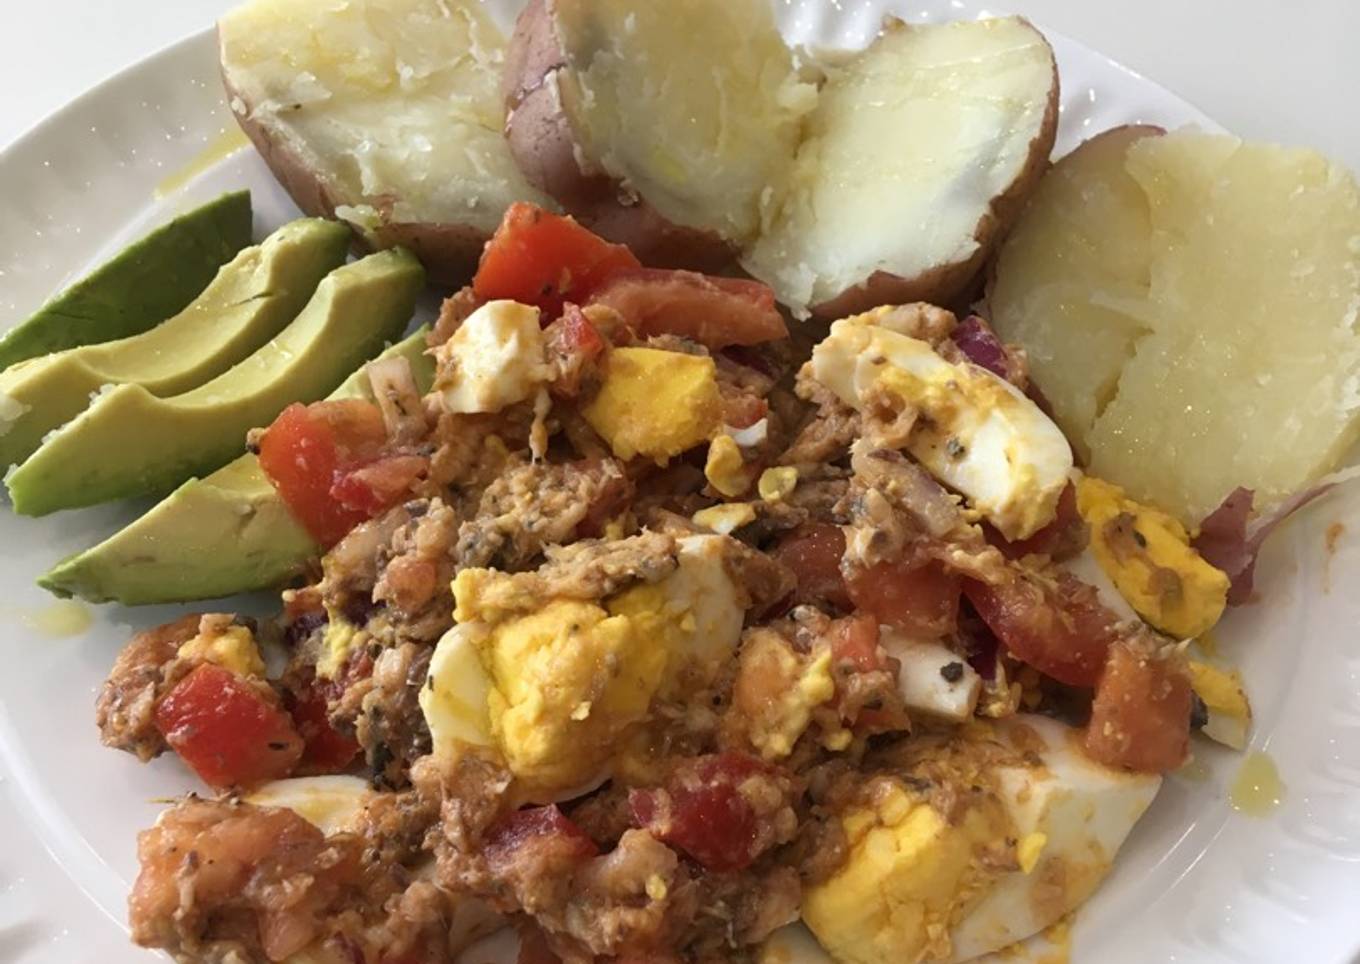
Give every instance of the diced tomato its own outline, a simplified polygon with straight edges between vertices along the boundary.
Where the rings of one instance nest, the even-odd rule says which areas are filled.
[[[593,362],[601,356],[607,346],[605,338],[575,303],[567,303],[560,318],[549,325],[545,331],[548,355],[559,371],[550,388],[557,397],[572,399],[578,395],[583,381]]]
[[[857,569],[847,583],[849,596],[857,611],[872,615],[881,623],[918,637],[939,637],[956,629],[962,581],[934,560],[883,562],[868,568]]]
[[[617,311],[638,334],[644,337],[667,334],[689,338],[714,350],[733,345],[749,346],[788,337],[787,326],[776,308],[773,290],[761,282],[704,275],[692,271],[641,268],[618,275],[595,291],[587,303],[605,305]]]
[[[988,525],[989,542],[1001,550],[1008,558],[1017,559],[1033,554],[1043,554],[1060,561],[1076,556],[1085,548],[1088,542],[1088,531],[1077,509],[1075,486],[1070,481],[1061,494],[1052,521],[1027,539],[1009,542]]]
[[[370,402],[356,399],[287,406],[263,435],[259,444],[259,463],[290,511],[317,541],[328,549],[356,526],[405,499],[413,482],[427,470],[427,459],[411,455],[383,456],[387,435],[380,410]]]
[[[1121,640],[1112,645],[1094,699],[1084,744],[1088,755],[1106,765],[1140,772],[1165,773],[1182,765],[1188,756],[1192,691],[1186,672],[1174,659],[1151,654],[1149,649]]]
[[[679,849],[706,868],[716,871],[734,871],[748,866],[757,856],[757,816],[751,805],[740,793],[740,785],[751,776],[766,769],[761,762],[745,754],[734,752],[724,753],[698,758],[689,765],[678,769],[664,790],[635,789],[629,792],[629,804],[636,824],[649,830],[659,839]]]
[[[492,868],[509,863],[515,851],[533,841],[550,841],[559,846],[570,856],[585,860],[598,854],[598,849],[590,837],[555,805],[549,805],[518,810],[500,818],[488,829],[484,842],[483,854]]]
[[[259,446],[259,463],[290,511],[318,542],[329,548],[364,518],[361,513],[331,503],[329,491],[339,467],[339,456],[333,435],[328,424],[310,417],[307,406],[295,403],[284,409],[261,438]]]
[[[796,602],[802,604],[828,604],[839,609],[850,609],[851,602],[840,566],[846,544],[843,530],[838,526],[828,523],[804,523],[785,535],[771,553],[773,558],[789,567],[797,578]]]
[[[723,397],[722,403],[724,424],[739,429],[750,427],[765,417],[769,411],[768,403],[757,395],[742,393]]]
[[[383,458],[337,475],[329,490],[330,497],[344,507],[363,513],[365,519],[374,517],[404,499],[411,490],[412,485],[428,470],[428,458],[411,455],[399,455]]]
[[[885,662],[879,648],[879,622],[873,615],[857,615],[836,621],[832,637],[832,657],[835,663],[847,665],[857,672],[870,672],[885,668]]]
[[[1118,618],[1099,602],[1095,590],[1064,571],[1049,582],[1016,568],[1010,581],[992,586],[975,580],[965,580],[964,591],[977,613],[1012,655],[1054,679],[1075,686],[1094,687],[1100,676],[1108,649],[1117,636],[1114,626]]]
[[[289,709],[296,728],[305,743],[305,748],[298,768],[310,774],[323,774],[336,773],[345,769],[359,753],[360,747],[355,739],[336,730],[328,718],[328,691],[334,687],[319,684],[315,680],[293,694]]]
[[[250,682],[215,664],[203,663],[187,675],[156,705],[155,723],[170,746],[206,783],[215,788],[246,787],[290,774],[303,754],[304,743],[288,715]]]
[[[606,242],[570,218],[558,216],[522,201],[511,205],[496,232],[485,248],[473,283],[474,294],[483,301],[507,299],[538,306],[545,314],[545,322],[559,315],[567,298],[581,304],[589,294],[620,273],[640,267],[640,263],[627,247]]]

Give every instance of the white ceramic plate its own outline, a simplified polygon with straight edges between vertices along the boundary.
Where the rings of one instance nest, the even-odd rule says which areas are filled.
[[[1316,504],[1275,539],[1262,560],[1259,583],[1265,602],[1232,612],[1219,633],[1226,656],[1243,667],[1258,718],[1252,746],[1269,748],[1287,787],[1283,805],[1269,818],[1251,819],[1232,812],[1226,798],[1237,757],[1200,747],[1209,775],[1193,781],[1173,776],[1130,839],[1110,880],[1077,918],[1073,957],[1082,962],[1235,961],[1347,962],[1360,948],[1360,598],[1346,588],[1360,585],[1360,541],[1348,534],[1329,558],[1322,535],[1332,521],[1357,517],[1358,486]],[[31,625],[51,604],[32,579],[57,559],[104,537],[145,507],[120,505],[29,521],[0,510],[0,824],[0,961],[28,964],[136,964],[152,956],[125,943],[124,902],[135,872],[134,837],[158,812],[157,800],[194,786],[172,758],[145,765],[99,746],[92,718],[93,696],[119,648],[133,631],[169,619],[190,607],[100,608],[84,634],[57,638]],[[166,198],[155,197],[156,187],[201,159],[234,126],[220,97],[211,31],[205,31],[135,66],[75,101],[0,156],[0,325],[16,322],[63,284],[152,224],[229,188],[252,188],[258,236],[297,212],[257,158],[245,149],[221,160]],[[1131,71],[1052,33],[1064,85],[1059,154],[1098,130],[1128,122],[1212,124],[1189,105]],[[781,0],[778,11],[792,40],[824,46],[862,46],[887,11],[917,19],[958,18],[984,12],[960,0]],[[264,598],[224,604],[231,609],[269,607]],[[515,0],[488,3],[509,22]]]

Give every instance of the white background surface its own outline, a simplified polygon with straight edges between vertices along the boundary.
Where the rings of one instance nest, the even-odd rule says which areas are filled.
[[[1025,14],[1088,45],[1163,84],[1242,136],[1318,147],[1360,171],[1360,52],[1360,0],[996,0],[996,8]],[[233,4],[231,0],[40,0],[37,4],[0,0],[0,145],[6,144],[59,106],[103,78],[168,43],[200,29]]]

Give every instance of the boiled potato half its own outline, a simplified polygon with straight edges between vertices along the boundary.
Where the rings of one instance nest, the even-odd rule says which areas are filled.
[[[1360,432],[1360,186],[1353,175],[1312,151],[1277,147],[1188,130],[1164,134],[1150,128],[1122,128],[1093,139],[1053,166],[998,254],[988,298],[991,320],[1003,337],[1026,346],[1034,374],[1057,418],[1094,474],[1122,485],[1134,499],[1163,507],[1192,527],[1238,485],[1254,489],[1262,502],[1281,498],[1335,467]]]
[[[1046,168],[1056,132],[1059,81],[1053,54],[1045,38],[1023,18],[1010,17],[935,24],[888,23],[879,38],[863,52],[828,69],[828,78],[808,119],[790,179],[775,199],[771,222],[741,259],[746,270],[773,287],[780,300],[798,313],[833,319],[884,304],[924,301],[948,304],[964,291]]]
[[[759,226],[762,193],[783,180],[796,148],[801,118],[815,101],[816,88],[799,77],[792,53],[781,40],[768,0],[688,0],[684,3],[639,3],[634,0],[531,0],[520,16],[510,43],[505,79],[508,114],[506,132],[511,151],[530,182],[555,196],[571,214],[612,240],[628,244],[645,263],[700,267],[731,261],[738,246],[753,238]]]
[[[505,37],[476,0],[251,0],[225,15],[218,24],[222,73],[231,110],[285,189],[307,214],[345,219],[369,247],[407,246],[420,257],[433,280],[461,285],[475,268],[481,249],[511,202],[525,200],[554,209],[551,199],[530,187],[514,165],[502,134],[503,109],[499,89]]]

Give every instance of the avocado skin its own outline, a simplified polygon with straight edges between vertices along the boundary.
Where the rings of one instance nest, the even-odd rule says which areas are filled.
[[[180,602],[221,597],[279,586],[300,574],[322,551],[284,505],[253,454],[247,453],[205,478],[189,480],[142,517],[98,545],[63,560],[38,580],[38,584],[61,598],[77,596],[93,603],[113,601],[128,605]],[[427,329],[423,327],[379,356],[407,358],[422,394],[433,381],[433,360],[424,352]],[[354,372],[328,399],[373,398],[363,368]]]
[[[138,384],[121,384],[101,395],[89,409],[48,438],[7,480],[15,512],[35,516],[139,495],[164,494],[188,478],[210,472],[240,455],[248,429],[269,423],[289,402],[312,402],[327,395],[351,371],[400,334],[409,321],[425,276],[418,260],[404,249],[389,249],[336,269],[321,282],[308,305],[279,335],[229,371],[182,395],[160,399]]]
[[[183,310],[212,280],[218,269],[251,243],[252,209],[249,191],[243,190],[223,195],[180,216],[149,233],[52,298],[27,319],[0,337],[0,371],[19,361],[78,346],[106,342],[141,333]]]
[[[282,330],[301,311],[324,276],[345,262],[351,233],[342,223],[320,219],[301,219],[282,226],[259,245],[242,250],[183,311],[149,331],[112,342],[89,345],[26,360],[0,372],[0,396],[7,396],[11,417],[0,422],[0,471],[31,456],[50,432],[82,413],[104,386],[137,383],[156,395],[173,395],[189,391],[237,364]]]

